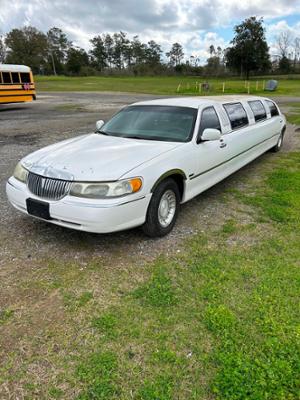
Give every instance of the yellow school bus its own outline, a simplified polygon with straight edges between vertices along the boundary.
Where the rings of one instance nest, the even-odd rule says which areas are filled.
[[[36,94],[34,81],[33,76],[30,67],[22,65],[4,64],[0,64],[0,103],[7,103],[26,102],[31,101],[36,99]]]

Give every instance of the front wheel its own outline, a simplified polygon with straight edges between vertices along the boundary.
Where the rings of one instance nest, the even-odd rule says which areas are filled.
[[[143,230],[146,235],[152,237],[161,237],[169,233],[174,227],[178,215],[180,200],[180,195],[178,187],[176,183],[173,179],[169,178],[160,183],[153,193],[147,212],[146,221],[143,226]]]

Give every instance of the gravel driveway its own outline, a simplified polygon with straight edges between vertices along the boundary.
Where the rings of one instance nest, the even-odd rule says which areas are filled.
[[[234,207],[224,203],[223,196],[225,189],[230,188],[242,187],[249,176],[260,178],[266,160],[277,155],[267,153],[229,178],[182,207],[177,225],[169,236],[159,239],[147,239],[139,229],[107,235],[98,235],[70,230],[27,217],[16,211],[8,204],[5,193],[5,182],[12,172],[17,161],[28,153],[46,145],[94,130],[96,119],[106,119],[124,105],[140,100],[156,98],[159,96],[118,93],[44,93],[38,96],[38,101],[28,104],[0,106],[0,211],[1,215],[0,226],[0,277],[12,273],[25,263],[31,263],[35,260],[52,259],[79,259],[85,260],[92,257],[102,257],[107,263],[122,264],[137,258],[142,261],[151,259],[160,253],[166,254],[180,250],[180,246],[184,238],[195,232],[208,229],[217,229],[226,219],[234,217],[236,211]],[[283,151],[289,151],[300,144],[293,127],[289,125]],[[282,98],[283,103],[299,99]]]

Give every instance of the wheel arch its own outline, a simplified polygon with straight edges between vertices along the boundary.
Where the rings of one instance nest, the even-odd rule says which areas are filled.
[[[185,186],[183,182],[187,180],[186,174],[180,169],[173,169],[166,172],[159,177],[154,184],[151,189],[152,194],[161,182],[168,178],[172,178],[177,184],[180,192],[181,200],[182,200],[184,193]]]

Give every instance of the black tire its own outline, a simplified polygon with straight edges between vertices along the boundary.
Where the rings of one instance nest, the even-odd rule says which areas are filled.
[[[281,150],[283,143],[284,136],[284,132],[281,132],[280,136],[279,137],[276,145],[272,148],[271,149],[272,152],[279,152]]]
[[[163,181],[158,185],[153,194],[148,208],[146,217],[146,221],[142,228],[145,234],[150,237],[161,237],[167,235],[173,228],[175,224],[178,215],[180,203],[180,194],[178,186],[172,178],[168,178]],[[159,207],[161,200],[163,196],[166,192],[170,193],[169,191],[173,192],[175,196],[176,202],[175,208],[175,212],[170,223],[167,226],[163,227],[159,220]]]

